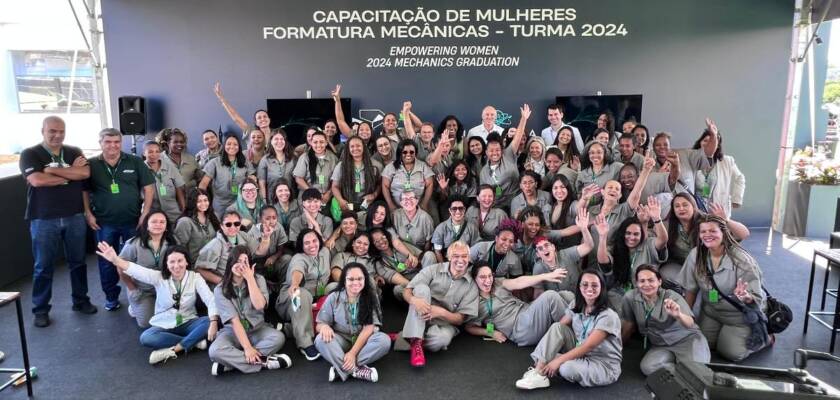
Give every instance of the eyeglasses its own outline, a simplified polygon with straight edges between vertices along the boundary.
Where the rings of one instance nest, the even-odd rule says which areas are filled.
[[[461,212],[465,211],[465,207],[461,206],[456,206],[452,207],[449,207],[450,211],[455,212]]]
[[[233,222],[227,222],[223,224],[224,226],[229,228],[232,227],[238,227],[242,224],[241,223],[240,221],[237,221]]]
[[[415,153],[415,151],[413,150],[403,150],[402,153],[404,155],[414,155]]]
[[[250,188],[246,189],[242,189],[242,192],[245,193],[253,193],[257,192],[257,189],[255,188]]]

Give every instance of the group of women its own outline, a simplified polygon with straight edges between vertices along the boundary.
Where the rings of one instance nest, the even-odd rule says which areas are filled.
[[[397,114],[388,113],[378,134],[368,122],[348,125],[340,107],[340,85],[333,91],[336,119],[307,130],[306,142],[294,149],[282,128],[272,128],[268,113],[258,109],[251,125],[225,99],[218,84],[214,92],[243,133],[218,136],[211,130],[202,133],[204,148],[194,157],[185,152],[186,134],[169,128],[145,145],[145,160],[158,180],[155,205],[134,237],[118,253],[103,242],[98,253],[124,271],[132,315],[144,329],[140,342],[152,348],[151,364],[167,361],[195,349],[209,348],[213,375],[236,369],[245,373],[291,366],[291,357],[278,353],[288,335],[309,361],[323,356],[330,364],[328,380],[354,378],[375,382],[379,376],[372,364],[387,353],[395,336],[383,333],[381,303],[390,287],[398,303],[413,277],[430,265],[448,262],[446,250],[457,242],[470,247],[471,277],[479,299],[478,315],[465,316],[464,329],[472,335],[534,348],[533,365],[515,385],[524,389],[547,387],[556,374],[584,386],[607,385],[619,378],[623,347],[638,337],[646,352],[640,367],[645,375],[679,360],[708,362],[713,349],[723,358],[737,362],[772,343],[772,337],[757,337],[735,303],[763,311],[762,271],[740,244],[750,230],[729,216],[743,202],[744,180],[731,156],[723,155],[721,134],[711,119],[692,149],[672,149],[668,132],[650,137],[647,127],[627,120],[616,133],[612,114],[604,111],[590,140],[579,149],[570,126],[562,125],[549,137],[527,135],[531,109],[523,104],[518,125],[483,136],[469,136],[458,118],[449,114],[437,125],[423,121],[408,102],[403,103],[401,128]],[[699,314],[692,312],[699,297]]]

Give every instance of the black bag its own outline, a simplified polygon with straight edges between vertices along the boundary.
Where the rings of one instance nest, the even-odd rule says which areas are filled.
[[[767,324],[767,329],[770,334],[782,333],[790,324],[793,320],[793,314],[790,307],[780,301],[771,295],[762,284],[762,288],[767,296],[766,300],[767,310],[766,308]]]
[[[671,290],[677,293],[683,297],[685,297],[686,289],[681,285],[675,281],[663,277],[661,287],[667,290]]]

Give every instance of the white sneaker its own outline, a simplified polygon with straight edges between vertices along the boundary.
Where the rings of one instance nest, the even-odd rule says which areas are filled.
[[[548,377],[542,375],[535,369],[531,366],[525,373],[522,378],[516,381],[515,386],[520,389],[526,389],[528,390],[540,388],[545,388],[550,386],[550,382]]]
[[[289,368],[292,364],[291,359],[285,354],[277,353],[267,357],[265,363],[263,364],[266,369],[273,370],[284,368]]]
[[[173,359],[177,358],[177,355],[173,348],[166,348],[162,349],[154,350],[150,355],[149,359],[149,363],[152,365],[169,360],[169,359]]]
[[[136,318],[133,308],[131,304],[129,304],[127,308],[128,315],[133,318]]]
[[[332,365],[329,369],[328,376],[328,381],[330,382],[334,382],[336,378],[337,374],[335,369]]]
[[[0,361],[1,363],[4,359],[5,358],[5,354],[1,351],[0,352]]]
[[[202,340],[195,344],[194,348],[202,351],[207,349],[208,345],[208,343],[206,339],[204,340]]]

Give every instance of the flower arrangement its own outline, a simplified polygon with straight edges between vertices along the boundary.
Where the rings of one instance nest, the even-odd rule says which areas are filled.
[[[840,185],[840,160],[829,159],[826,153],[822,148],[814,149],[809,146],[801,150],[797,150],[794,154],[792,161],[794,172],[798,182],[803,183],[817,185]]]

